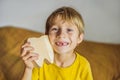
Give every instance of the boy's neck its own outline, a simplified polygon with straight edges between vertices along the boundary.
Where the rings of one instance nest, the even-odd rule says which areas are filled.
[[[73,64],[74,60],[75,62],[76,54],[74,53],[70,53],[72,54],[65,54],[59,55],[61,54],[55,54],[55,58],[54,61],[57,66],[62,67],[67,67]]]

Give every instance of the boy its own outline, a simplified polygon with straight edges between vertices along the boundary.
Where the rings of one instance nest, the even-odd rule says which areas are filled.
[[[31,52],[33,49],[29,42],[28,42],[21,47],[23,48],[22,55],[21,54],[22,58],[23,59],[26,66],[24,74],[22,78],[22,80],[60,80],[93,80],[91,71],[89,63],[85,58],[74,51],[75,47],[82,42],[84,33],[84,23],[82,17],[77,11],[72,8],[68,7],[61,7],[53,12],[48,18],[46,24],[46,29],[45,34],[48,35],[51,45],[54,51],[54,63],[49,65],[45,63],[44,63],[42,67],[38,68],[34,68],[32,61],[37,60],[40,55],[31,53]]]

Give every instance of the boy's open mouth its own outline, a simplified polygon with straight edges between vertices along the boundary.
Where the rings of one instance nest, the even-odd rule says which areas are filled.
[[[70,43],[66,42],[56,42],[55,44],[60,47],[65,46],[66,46]]]

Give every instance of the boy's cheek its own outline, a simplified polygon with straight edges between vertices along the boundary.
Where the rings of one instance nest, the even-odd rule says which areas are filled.
[[[50,44],[53,45],[53,40],[49,37]]]

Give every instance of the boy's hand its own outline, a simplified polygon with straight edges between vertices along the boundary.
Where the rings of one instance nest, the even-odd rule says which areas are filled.
[[[33,66],[33,61],[38,59],[39,55],[37,54],[32,53],[32,52],[34,49],[31,45],[30,47],[30,43],[28,42],[26,43],[22,46],[22,55],[21,53],[22,60],[23,60],[25,64],[27,69],[33,69],[34,65]]]

